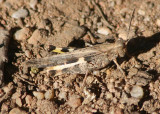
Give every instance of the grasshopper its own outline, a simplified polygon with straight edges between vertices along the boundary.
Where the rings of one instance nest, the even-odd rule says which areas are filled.
[[[48,74],[56,76],[58,75],[65,74],[84,74],[88,71],[91,71],[100,69],[106,67],[110,62],[115,60],[119,57],[124,57],[126,51],[125,48],[125,44],[123,40],[122,39],[118,39],[115,43],[111,43],[107,44],[107,43],[102,44],[98,44],[91,47],[81,48],[82,49],[73,50],[72,52],[68,52],[51,56],[49,57],[45,57],[43,58],[30,60],[25,62],[25,66],[28,68],[29,67],[43,68],[47,73]]]

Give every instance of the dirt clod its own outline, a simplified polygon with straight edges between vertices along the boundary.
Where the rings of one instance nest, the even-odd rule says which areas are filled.
[[[134,114],[149,113],[156,114],[160,113],[160,80],[159,72],[160,74],[160,39],[160,1],[158,0],[72,0],[0,0],[0,85],[0,113],[5,114],[18,114],[22,113],[41,114],[74,114],[90,114],[95,113],[106,114],[110,113],[119,114]],[[123,57],[117,56],[122,50],[114,50],[115,53],[106,52],[105,57],[112,60],[109,65],[105,66],[101,69],[97,68],[83,74],[76,74],[64,73],[67,67],[74,64],[75,66],[68,71],[72,71],[79,72],[79,68],[74,63],[80,59],[73,56],[74,60],[65,60],[65,56],[63,61],[59,58],[56,59],[60,66],[55,67],[51,60],[43,62],[39,62],[38,60],[45,57],[55,56],[59,56],[59,54],[49,50],[49,47],[60,49],[64,46],[63,51],[71,47],[72,49],[79,50],[79,48],[94,47],[94,45],[106,43],[105,45],[116,42],[120,38],[124,40],[125,48],[126,51]],[[62,68],[62,70],[54,71],[53,69],[53,73],[62,73],[64,74],[56,76],[47,74],[46,71],[48,68],[45,63],[54,69],[57,68]],[[42,68],[28,67],[24,63],[33,59],[36,59],[35,64],[40,63]],[[87,55],[84,60],[91,66],[97,63],[92,64]],[[97,56],[104,53],[101,51]]]

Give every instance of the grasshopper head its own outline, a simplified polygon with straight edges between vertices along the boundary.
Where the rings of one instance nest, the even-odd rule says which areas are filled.
[[[120,57],[124,57],[126,52],[125,45],[125,43],[123,39],[119,39],[115,42],[115,46]]]

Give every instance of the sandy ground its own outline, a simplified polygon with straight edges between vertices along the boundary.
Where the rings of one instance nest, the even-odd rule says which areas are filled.
[[[160,35],[159,31],[160,27],[160,1],[156,0],[94,0],[68,0],[0,0],[0,38],[5,40],[0,41],[0,64],[0,82],[1,86],[0,91],[0,108],[2,114],[18,114],[22,113],[39,114],[64,114],[68,113],[77,114],[104,114],[108,113],[112,114],[149,113],[155,114],[160,113],[160,83],[159,78],[160,68],[160,64],[159,60],[160,56]],[[64,74],[57,76],[50,76],[43,72],[43,69],[35,69],[29,68],[28,71],[24,71],[24,66],[23,62],[33,59],[48,57],[54,54],[48,51],[48,47],[51,45],[58,47],[65,47],[82,48],[86,47],[88,43],[94,45],[109,42],[117,41],[121,37],[125,42],[125,47],[126,51],[125,56],[121,58],[117,57],[117,62],[126,75],[123,75],[119,68],[112,62],[107,66],[105,68],[88,73],[88,75],[82,74]],[[7,49],[3,49],[4,44],[6,39],[9,39],[9,44]],[[8,61],[3,59],[8,57]],[[98,32],[103,29],[103,32]]]

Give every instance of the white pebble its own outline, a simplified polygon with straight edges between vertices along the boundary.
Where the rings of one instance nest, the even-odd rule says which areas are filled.
[[[36,9],[36,6],[38,2],[38,0],[30,0],[30,4],[29,2],[30,7],[34,10]]]
[[[95,70],[94,72],[93,70],[93,74],[97,76],[101,75],[100,74],[100,71],[99,70]]]
[[[133,87],[130,93],[132,97],[140,99],[142,98],[144,94],[143,89],[142,87],[138,86],[133,86]]]
[[[27,16],[28,16],[28,11],[25,9],[19,9],[19,10],[15,12],[12,14],[12,18],[17,18],[15,19],[24,18]]]
[[[33,94],[36,98],[40,100],[43,99],[44,99],[44,93],[35,91],[34,90]]]
[[[62,99],[66,100],[67,98],[67,93],[65,91],[61,91],[58,96],[61,100]]]
[[[3,87],[3,91],[6,93],[7,93],[11,90],[10,89],[8,86],[4,86],[6,87]]]
[[[157,26],[160,27],[160,19],[157,19],[156,22]]]
[[[140,9],[139,8],[138,13],[139,15],[144,16],[145,15],[145,11]]]
[[[31,56],[31,52],[29,50],[25,50],[25,53],[26,57],[30,58]]]
[[[99,28],[97,32],[100,34],[105,35],[107,35],[111,33],[111,31],[106,27],[102,27],[100,28]]]
[[[54,95],[54,90],[49,90],[45,92],[45,99],[49,100],[53,99]]]
[[[24,27],[24,28],[21,29],[17,31],[16,32],[14,35],[14,39],[18,41],[22,41],[25,40],[31,36],[31,32],[29,28]]]

